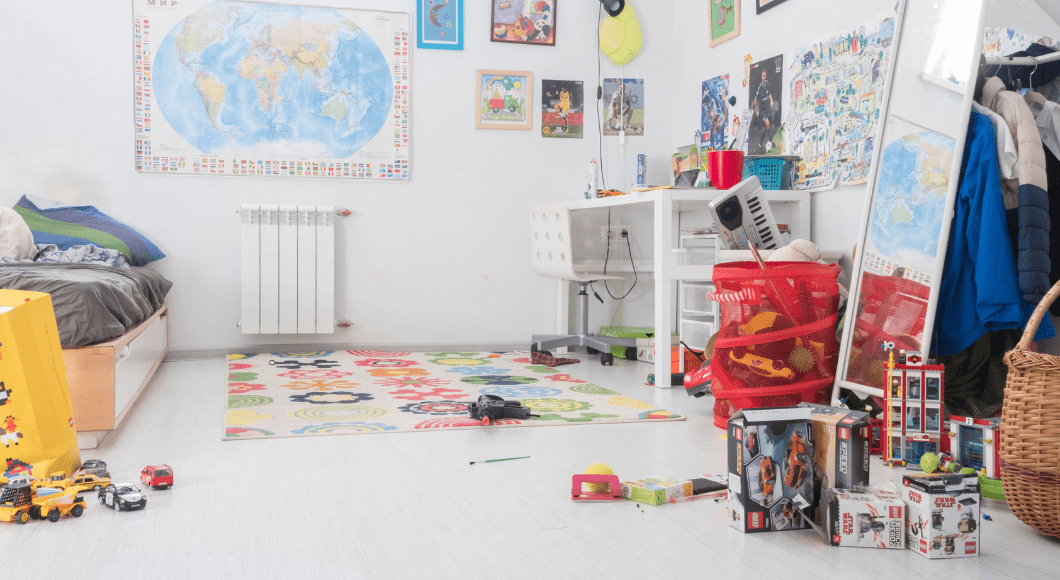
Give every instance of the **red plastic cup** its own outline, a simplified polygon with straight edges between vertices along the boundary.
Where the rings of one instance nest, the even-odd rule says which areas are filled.
[[[709,177],[713,186],[720,190],[727,190],[742,181],[744,153],[740,151],[730,151],[715,151],[707,152]]]

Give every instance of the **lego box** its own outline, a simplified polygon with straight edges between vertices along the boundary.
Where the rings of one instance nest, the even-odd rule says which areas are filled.
[[[662,505],[672,499],[680,498],[693,495],[693,482],[689,480],[681,480],[672,478],[656,477],[652,477],[635,481],[621,483],[622,498],[650,505]]]
[[[868,413],[804,402],[798,406],[810,408],[815,456],[814,483],[814,495],[810,515],[815,523],[823,524],[822,492],[828,489],[855,489],[869,485],[870,428]]]
[[[728,423],[729,525],[745,533],[799,529],[808,527],[805,515],[813,500],[814,451],[809,407],[791,407],[763,409],[744,409],[733,414]]]
[[[935,474],[912,474],[903,476],[903,490],[907,511],[907,547],[931,559],[979,556],[979,544],[980,492],[978,476],[974,474],[939,473]]]
[[[826,489],[822,495],[821,505],[824,523],[824,532],[829,543],[834,546],[904,549],[905,545],[904,529],[905,525],[905,505],[900,495],[892,489],[885,489],[861,492],[857,491],[837,489]]]

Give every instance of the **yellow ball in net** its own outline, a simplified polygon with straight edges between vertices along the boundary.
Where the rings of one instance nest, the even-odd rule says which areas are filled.
[[[613,470],[607,465],[603,463],[593,463],[586,468],[584,472],[585,474],[608,475],[614,475]],[[610,487],[608,483],[585,483],[585,487],[589,492],[598,493],[608,492]]]

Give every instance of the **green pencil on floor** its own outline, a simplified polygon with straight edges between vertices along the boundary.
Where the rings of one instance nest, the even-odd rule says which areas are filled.
[[[486,460],[481,463],[487,463],[505,461],[512,460],[529,458],[531,456],[521,456],[523,457],[518,457],[502,458]],[[468,464],[472,465],[476,463],[475,461],[472,461]]]

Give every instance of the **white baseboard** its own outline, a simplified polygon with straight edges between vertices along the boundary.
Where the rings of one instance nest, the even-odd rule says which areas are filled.
[[[363,344],[345,345],[324,344],[320,345],[292,344],[241,346],[223,348],[191,349],[170,348],[164,361],[185,361],[224,358],[231,353],[254,354],[273,352],[303,352],[313,349],[340,350],[371,350],[421,352],[492,352],[529,351],[530,340],[521,343],[461,344],[447,344],[429,343],[394,345],[367,345]]]

